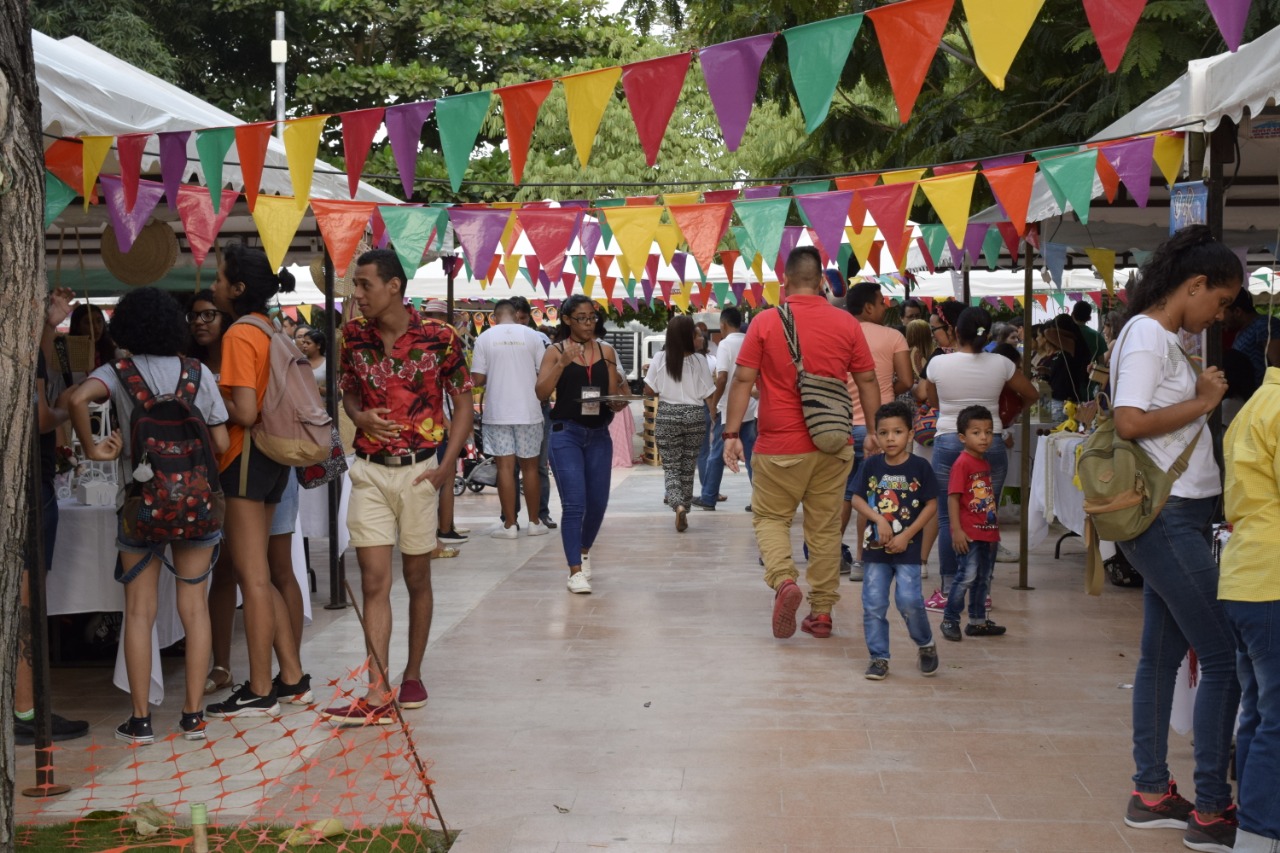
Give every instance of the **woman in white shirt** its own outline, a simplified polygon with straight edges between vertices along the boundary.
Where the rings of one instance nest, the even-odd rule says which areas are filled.
[[[669,322],[664,349],[653,357],[645,377],[645,396],[658,396],[659,403],[655,424],[655,435],[664,470],[666,504],[676,512],[676,530],[683,533],[687,528],[687,514],[693,498],[693,486],[700,448],[707,433],[710,400],[714,392],[714,381],[707,357],[695,351],[694,324],[690,316],[678,315]]]
[[[1145,533],[1118,546],[1143,577],[1143,631],[1133,693],[1134,786],[1125,821],[1130,826],[1171,826],[1170,820],[1186,822],[1185,844],[1199,850],[1231,849],[1236,834],[1228,769],[1234,724],[1241,692],[1237,677],[1233,633],[1217,595],[1219,571],[1210,546],[1211,527],[1221,498],[1221,481],[1207,420],[1228,389],[1221,370],[1209,366],[1198,374],[1179,342],[1180,330],[1197,335],[1221,319],[1241,287],[1243,273],[1238,257],[1204,226],[1190,226],[1173,235],[1148,261],[1130,300],[1131,317],[1119,336],[1111,367],[1115,427],[1119,437],[1135,441],[1166,471],[1193,441],[1187,469],[1172,487],[1171,496]],[[1174,682],[1187,649],[1195,648],[1200,670],[1193,725],[1195,806],[1177,794],[1166,759]]]
[[[985,351],[993,321],[984,309],[972,307],[962,311],[955,322],[954,333],[958,346],[955,352],[935,355],[928,364],[919,385],[929,404],[939,411],[932,461],[940,496],[948,492],[951,467],[963,451],[963,445],[957,433],[957,415],[966,407],[976,405],[986,407],[993,415],[993,426],[997,435],[986,455],[991,467],[995,494],[1000,496],[1007,475],[1008,463],[1006,448],[1002,436],[1004,426],[999,419],[999,398],[1006,385],[1016,391],[1028,405],[1039,399],[1038,391],[1010,360],[1001,355]],[[949,514],[944,501],[938,500],[938,544],[941,587],[930,601],[936,604],[945,600],[958,567],[949,529]],[[971,601],[970,619],[978,619]],[[980,621],[987,621],[984,610]]]

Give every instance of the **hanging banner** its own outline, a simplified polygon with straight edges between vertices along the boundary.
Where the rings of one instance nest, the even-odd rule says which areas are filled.
[[[283,267],[287,253],[307,208],[306,203],[300,206],[295,198],[284,196],[261,196],[252,215],[272,270],[277,270]]]
[[[876,226],[872,225],[864,228],[860,231],[856,231],[851,227],[846,230],[846,234],[849,239],[852,252],[860,270],[864,269],[870,261],[878,231]],[[933,226],[942,231],[945,237],[945,230],[940,226]]]
[[[1066,259],[1068,248],[1065,244],[1046,242],[1043,248],[1042,256],[1046,267],[1056,288],[1061,289],[1063,285],[1063,274],[1065,270]]]
[[[1178,132],[1157,134],[1154,145],[1153,158],[1169,186],[1175,183],[1182,169],[1185,151],[1185,134]]]
[[[117,153],[124,196],[125,212],[131,212],[136,201],[141,169],[141,160],[150,134],[140,133],[119,136],[116,141]]]
[[[1043,5],[1044,0],[962,0],[974,53],[974,58],[978,66],[997,89],[1004,91],[1006,76]]]
[[[176,194],[175,203],[181,219],[185,238],[197,267],[202,267],[205,260],[227,218],[229,217],[240,194],[234,190],[222,190],[219,209],[215,211],[208,192],[197,186],[181,185]]]
[[[513,182],[517,187],[521,184],[531,138],[542,104],[553,89],[553,80],[545,80],[496,89],[501,102],[511,164]]]
[[[334,269],[343,275],[350,267],[359,241],[366,231],[376,203],[350,200],[311,199],[311,206],[320,232],[328,252]]]
[[[655,167],[659,149],[680,95],[693,54],[688,52],[629,64],[622,68],[621,81],[649,168]]]
[[[586,168],[598,128],[622,72],[621,67],[611,67],[559,78],[564,87],[570,131],[581,167]]]
[[[856,231],[862,231],[866,224],[867,212],[866,208],[856,191],[875,186],[879,179],[879,175],[857,175],[834,179],[838,190],[855,190],[854,195],[850,202],[849,219],[851,227]]]
[[[236,147],[242,176],[243,189],[249,211],[254,209],[261,184],[261,178],[269,141],[275,126],[275,122],[258,122],[234,127]],[[305,199],[309,193],[301,196]]]
[[[384,119],[387,135],[402,183],[405,200],[412,198],[416,176],[416,166],[423,125],[435,108],[436,101],[428,101],[393,105],[385,109]]]
[[[1114,274],[1116,262],[1116,254],[1113,250],[1102,248],[1087,248],[1085,251],[1091,262],[1106,285],[1108,296],[1114,296]]]
[[[1208,189],[1203,181],[1176,183],[1171,189],[1170,202],[1170,217],[1169,234],[1172,235],[1188,225],[1207,223]]]
[[[382,127],[385,111],[382,107],[373,108],[346,112],[339,114],[343,144],[343,150],[350,197],[354,199],[357,193],[361,175],[376,133]]]
[[[806,122],[806,132],[813,133],[825,120],[840,78],[864,16],[857,14],[830,19],[784,30],[792,82]]]
[[[671,221],[660,224],[655,234],[655,240],[658,245],[662,259],[670,265],[673,261],[675,252],[682,239],[682,235],[679,228]]]
[[[475,144],[490,107],[492,92],[486,90],[442,98],[436,102],[436,116],[443,154],[451,186],[455,193],[459,191],[466,173]]]
[[[942,38],[953,7],[953,0],[906,0],[870,10],[866,13],[874,25],[902,124],[908,123],[925,78]]]
[[[127,209],[122,178],[112,175],[101,175],[100,180],[103,191],[105,205],[120,252],[127,254],[151,216],[164,193],[163,183],[141,180],[136,188],[136,203],[131,211]]]
[[[698,51],[699,63],[727,149],[732,152],[738,149],[753,108],[758,88],[761,65],[777,34],[767,33],[705,47]]]
[[[301,208],[305,208],[309,200],[320,137],[328,118],[327,114],[306,118],[287,121],[283,133],[283,138],[294,196]]]
[[[805,232],[804,226],[784,226],[778,251],[775,256],[774,269],[776,278],[780,281],[784,279],[785,264],[791,253],[797,246],[800,238]]]
[[[235,128],[228,127],[197,131],[196,146],[202,171],[215,213],[218,213],[223,185],[223,169],[226,156],[235,139]]]

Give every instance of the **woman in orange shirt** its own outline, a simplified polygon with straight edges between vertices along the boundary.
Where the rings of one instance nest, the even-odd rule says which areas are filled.
[[[226,509],[224,534],[244,603],[244,618],[250,668],[249,680],[238,686],[226,700],[206,707],[207,716],[225,718],[279,714],[279,701],[305,705],[312,701],[309,675],[302,672],[297,645],[293,641],[286,601],[271,583],[268,556],[268,540],[272,517],[292,473],[290,468],[271,459],[254,447],[248,430],[258,421],[270,376],[270,336],[254,323],[234,323],[223,337],[220,387],[229,416],[229,446],[219,459]],[[285,270],[275,274],[262,250],[235,243],[225,249],[213,290],[215,305],[238,320],[251,315],[269,324],[268,305],[279,291],[292,292],[295,278]],[[273,644],[281,669],[273,680],[271,664]]]

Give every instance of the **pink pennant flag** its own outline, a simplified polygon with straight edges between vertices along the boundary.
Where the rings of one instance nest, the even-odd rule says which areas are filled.
[[[1026,158],[1022,152],[1017,154],[1003,155],[982,160],[981,165],[983,170],[987,170],[1003,168],[1010,166],[1022,164]]]
[[[777,198],[780,194],[781,190],[781,185],[770,185],[766,186],[750,187],[742,189],[741,196],[743,200],[753,200]]]
[[[893,258],[903,258],[907,247],[903,237],[916,187],[914,181],[854,190],[874,220]],[[873,248],[871,255],[873,262],[878,263],[879,255]]]
[[[487,270],[504,231],[511,214],[510,210],[465,210],[458,208],[449,208],[448,214],[458,240],[472,270]]]
[[[1231,52],[1236,52],[1240,46],[1251,5],[1252,0],[1205,0],[1213,17]]]
[[[568,248],[574,232],[578,229],[583,215],[583,211],[570,208],[525,208],[516,212],[517,221],[524,230],[540,263],[552,282],[561,281]]]
[[[738,189],[707,191],[703,193],[703,201],[708,204],[723,203],[730,203],[739,199],[740,193]]]
[[[136,202],[141,168],[141,159],[150,134],[142,133],[118,136],[117,141],[117,153],[120,166],[120,176],[123,186],[125,210],[132,211]]]
[[[655,280],[658,274],[660,259],[660,255],[656,253],[651,253],[648,257],[644,274],[650,280]]]
[[[589,263],[593,260],[601,239],[601,232],[598,219],[594,218],[584,217],[579,229],[579,239],[582,252]]]
[[[104,200],[119,250],[123,253],[128,253],[164,194],[163,183],[148,181],[139,181],[135,187],[136,201],[131,210],[127,209],[124,187],[122,177],[102,174],[99,179],[104,193]]]
[[[1133,198],[1138,207],[1145,208],[1148,204],[1150,188],[1150,179],[1156,138],[1152,136],[1145,136],[1122,142],[1103,146],[1099,149],[1105,159],[1115,171]]]
[[[412,197],[414,184],[416,177],[416,164],[423,125],[435,108],[435,100],[395,105],[385,109],[384,120],[387,133],[405,193],[406,200]],[[478,269],[473,265],[472,270]]]
[[[701,48],[698,53],[700,67],[728,150],[737,151],[753,108],[758,87],[761,65],[777,34],[767,33]]]
[[[356,196],[361,174],[374,138],[383,121],[385,112],[382,107],[339,113],[343,143],[343,151],[348,179],[349,193],[352,200]]]
[[[976,160],[965,162],[939,165],[932,167],[932,172],[935,177],[939,177],[971,171],[977,164]]]
[[[830,192],[807,194],[796,197],[796,201],[805,219],[815,232],[815,243],[821,254],[824,265],[838,255],[850,204],[854,195],[853,189]]]
[[[222,190],[219,211],[214,213],[210,194],[206,188],[194,185],[181,185],[178,191],[176,202],[187,242],[197,266],[202,266],[224,223],[230,215],[239,196],[239,192],[232,190]]]
[[[655,166],[659,149],[680,95],[693,54],[687,52],[624,65],[621,81],[649,168]]]
[[[652,301],[652,297],[655,285],[655,282],[645,278],[641,283],[643,296],[646,303],[650,303]]]

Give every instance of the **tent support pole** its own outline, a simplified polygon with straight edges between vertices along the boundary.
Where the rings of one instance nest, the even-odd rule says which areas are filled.
[[[1028,583],[1028,545],[1032,457],[1031,453],[1033,440],[1030,413],[1027,409],[1021,419],[1019,441],[1019,483],[1019,512],[1020,518],[1019,541],[1019,578],[1015,590],[1032,590]],[[1031,349],[1024,339],[1032,327],[1032,313],[1034,278],[1034,249],[1029,238],[1024,238],[1023,246],[1025,271],[1024,278],[1023,323],[1024,342],[1021,369],[1024,376],[1031,376]]]
[[[325,607],[332,610],[343,609],[348,606],[346,599],[345,567],[342,555],[339,551],[339,534],[338,527],[342,480],[337,479],[327,484],[328,517],[330,600]],[[326,247],[323,258],[327,347],[330,369],[326,371],[326,408],[335,425],[339,419],[338,409],[337,370],[333,369],[335,357],[338,353],[335,310],[335,271],[332,259]]]
[[[1207,223],[1215,239],[1222,240],[1224,232],[1225,194],[1224,165],[1235,162],[1235,148],[1238,132],[1236,124],[1230,118],[1223,118],[1218,127],[1212,132],[1209,142],[1209,174],[1207,182]],[[1204,362],[1210,366],[1222,367],[1223,362],[1222,323],[1214,323],[1206,335],[1207,343]],[[1220,407],[1216,407],[1210,414],[1209,425],[1213,443],[1214,455],[1219,467],[1220,477],[1224,470],[1223,437],[1224,431]],[[1247,269],[1244,273],[1247,284]]]

